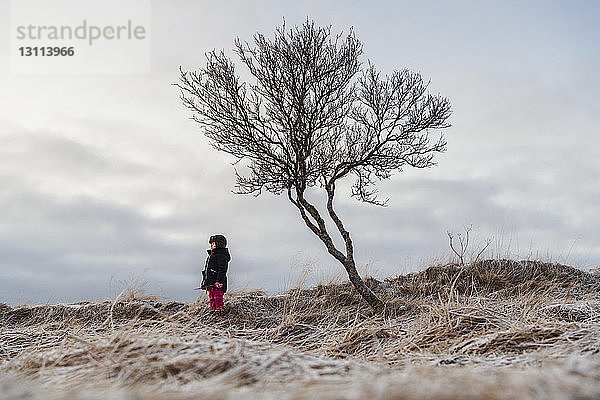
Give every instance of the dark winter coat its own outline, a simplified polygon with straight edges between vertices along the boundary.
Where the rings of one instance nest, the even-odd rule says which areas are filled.
[[[227,278],[226,274],[228,269],[228,264],[231,259],[230,253],[227,248],[216,248],[213,250],[207,250],[209,256],[208,257],[205,264],[205,268],[202,272],[203,277],[201,285],[201,289],[206,289],[209,287],[214,287],[215,281],[223,284],[222,291],[227,292]]]

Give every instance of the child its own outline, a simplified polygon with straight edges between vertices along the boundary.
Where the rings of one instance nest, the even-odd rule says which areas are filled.
[[[224,311],[223,295],[227,289],[227,278],[226,274],[228,269],[228,264],[231,259],[230,253],[227,248],[227,239],[222,235],[214,235],[209,238],[210,250],[207,250],[209,256],[206,261],[204,271],[202,271],[203,279],[201,285],[201,289],[208,290],[209,296],[209,309],[211,312],[220,311]]]

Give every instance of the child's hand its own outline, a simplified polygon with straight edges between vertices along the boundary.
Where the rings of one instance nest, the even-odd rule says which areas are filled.
[[[215,287],[219,289],[223,287],[223,284],[219,282],[215,282]]]

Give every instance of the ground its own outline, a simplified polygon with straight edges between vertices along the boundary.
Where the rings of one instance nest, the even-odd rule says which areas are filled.
[[[367,278],[368,285],[387,303],[385,313],[373,313],[348,283],[325,284],[309,289],[296,288],[280,295],[268,296],[259,291],[228,293],[226,313],[210,315],[205,297],[190,305],[125,292],[112,301],[15,307],[0,304],[0,399],[194,399],[207,396],[218,399],[560,399],[600,399],[600,277],[563,265],[529,261],[489,260],[465,266],[449,265],[431,267],[421,272],[379,281]]]

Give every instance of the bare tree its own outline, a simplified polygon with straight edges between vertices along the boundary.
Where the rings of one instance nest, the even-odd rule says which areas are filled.
[[[221,51],[208,52],[206,67],[191,71],[180,70],[181,101],[194,113],[192,119],[202,126],[213,148],[233,155],[249,172],[241,176],[236,169],[236,193],[259,195],[264,189],[277,195],[285,192],[306,225],[324,244],[328,252],[344,266],[352,283],[360,295],[376,310],[384,305],[357,273],[352,239],[334,207],[336,185],[347,176],[355,176],[351,194],[361,201],[383,206],[387,201],[379,201],[374,184],[406,166],[424,168],[434,166],[433,153],[445,151],[446,142],[441,134],[436,140],[430,140],[430,130],[449,127],[450,103],[446,98],[428,93],[428,85],[419,74],[405,69],[383,76],[369,62],[367,68],[361,68],[362,44],[353,33],[332,35],[330,27],[320,27],[308,20],[304,24],[288,30],[285,25],[277,28],[272,39],[256,33],[252,44],[236,39],[234,52],[252,76],[249,82],[242,82],[236,73],[234,63]],[[326,196],[325,213],[306,197],[310,190],[323,190]],[[343,247],[337,247],[326,225],[326,217],[343,240]]]

